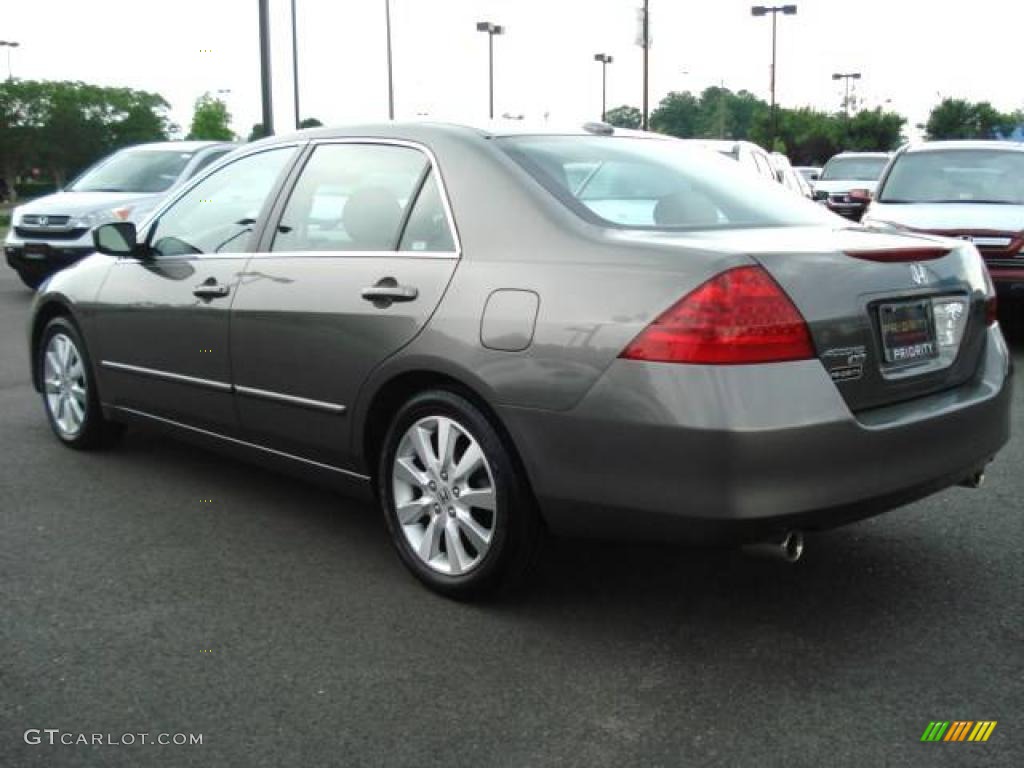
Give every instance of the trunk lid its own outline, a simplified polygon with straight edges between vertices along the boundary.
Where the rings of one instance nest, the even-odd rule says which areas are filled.
[[[738,248],[764,267],[786,292],[807,321],[818,356],[852,411],[858,411],[903,401],[962,384],[975,374],[984,346],[989,285],[982,260],[973,246],[961,241],[855,229],[788,228],[728,232],[728,246]],[[725,234],[708,233],[707,239],[727,238]]]

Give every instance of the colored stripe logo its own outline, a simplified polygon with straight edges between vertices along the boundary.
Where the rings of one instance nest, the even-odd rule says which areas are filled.
[[[931,721],[920,738],[921,742],[936,742],[940,741],[955,742],[983,742],[988,741],[998,721]]]

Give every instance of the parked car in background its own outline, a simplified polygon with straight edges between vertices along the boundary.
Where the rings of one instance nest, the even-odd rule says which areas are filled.
[[[748,170],[766,178],[778,181],[778,179],[768,153],[755,143],[744,141],[692,139],[687,139],[682,141],[711,150],[730,158]]]
[[[29,202],[14,209],[10,229],[4,244],[5,259],[28,287],[35,288],[47,277],[93,251],[92,230],[98,225],[113,221],[137,221],[144,217],[167,193],[238,146],[232,143],[216,142],[175,141],[140,145],[124,149],[108,156],[85,171],[59,192]]]
[[[808,182],[812,184],[819,179],[822,170],[820,167],[812,166],[796,166],[795,170],[801,174]]]
[[[936,141],[906,147],[898,152],[879,184],[876,195],[864,216],[864,223],[951,236],[972,242],[979,247],[999,294],[1024,296],[1024,145],[1013,142],[981,141]]]
[[[774,152],[769,157],[775,172],[776,180],[793,193],[809,199],[813,197],[812,189],[804,177],[792,167],[787,157],[781,153]]]
[[[882,153],[844,152],[832,157],[825,165],[818,180],[814,183],[814,199],[825,204],[831,211],[858,222],[867,206],[878,180],[890,158],[890,154]]]
[[[57,441],[72,448],[102,445],[123,422],[149,425],[259,461],[328,479],[377,501],[399,557],[418,579],[441,593],[465,597],[504,586],[529,568],[543,531],[623,538],[765,541],[798,556],[799,530],[835,527],[966,481],[977,486],[982,470],[1007,440],[1012,387],[1007,347],[991,311],[994,299],[977,249],[965,241],[837,226],[833,215],[775,185],[758,182],[736,164],[666,137],[591,125],[569,132],[542,128],[393,123],[347,129],[320,129],[251,143],[167,199],[145,222],[104,224],[94,232],[98,252],[54,276],[35,297],[30,332],[34,383]]]

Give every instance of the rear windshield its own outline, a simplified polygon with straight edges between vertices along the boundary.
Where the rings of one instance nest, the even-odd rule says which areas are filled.
[[[879,201],[890,203],[908,202],[947,203],[986,203],[1024,205],[1024,151],[974,150],[935,150],[905,153],[896,160],[879,195]]]
[[[686,230],[791,226],[834,223],[834,218],[819,207],[786,191],[782,186],[760,178],[720,155],[673,141],[623,137],[575,136],[506,137],[498,140],[505,151],[550,192],[580,216],[595,223],[633,229]]]
[[[170,188],[178,178],[194,154],[190,152],[170,151],[128,150],[118,153],[87,171],[70,185],[68,190],[78,192],[122,192],[153,193],[162,192]]]
[[[837,157],[828,161],[821,172],[820,181],[830,180],[877,181],[887,163],[889,158]]]

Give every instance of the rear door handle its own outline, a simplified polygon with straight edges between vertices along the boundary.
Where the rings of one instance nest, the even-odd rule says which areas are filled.
[[[361,297],[380,307],[388,306],[393,302],[407,302],[415,300],[418,296],[418,289],[414,287],[399,285],[394,278],[386,277],[378,281],[374,286],[362,289]]]
[[[215,279],[211,277],[199,285],[194,288],[193,293],[196,297],[208,299],[224,297],[230,294],[230,286],[217,283]]]

